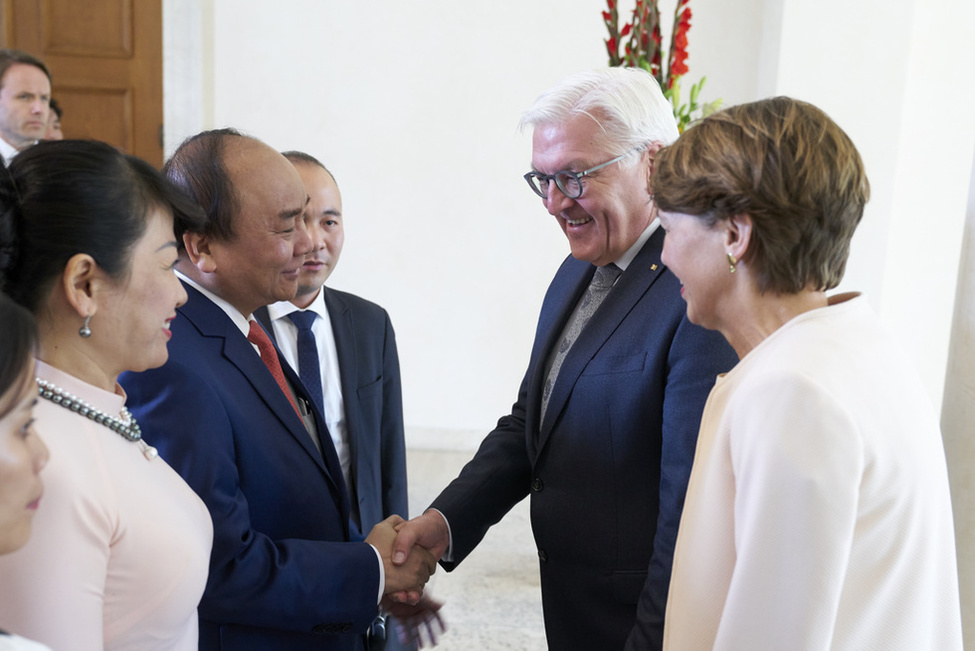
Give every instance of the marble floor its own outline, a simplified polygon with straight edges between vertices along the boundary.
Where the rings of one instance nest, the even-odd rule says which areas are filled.
[[[537,557],[530,529],[528,503],[525,499],[492,529],[477,548],[459,567],[448,575],[441,567],[428,584],[428,593],[445,603],[442,613],[448,628],[435,648],[445,651],[502,651],[541,651],[546,649],[542,617]],[[458,473],[462,466],[473,456],[473,452],[441,451],[411,448],[407,454],[411,514],[419,514]]]

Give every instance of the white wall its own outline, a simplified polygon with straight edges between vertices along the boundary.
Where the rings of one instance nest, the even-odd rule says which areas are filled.
[[[560,231],[520,178],[530,165],[529,135],[514,131],[519,116],[537,94],[568,73],[605,65],[600,0],[551,0],[462,3],[445,0],[363,3],[317,0],[164,0],[166,152],[187,136],[209,127],[235,126],[281,149],[303,149],[323,160],[335,172],[343,192],[347,238],[343,261],[329,283],[384,304],[396,325],[402,360],[408,444],[470,450],[515,400],[544,289],[567,249]],[[975,66],[975,2],[948,0],[934,5],[917,0],[760,0],[692,0],[690,82],[706,74],[705,100],[723,96],[727,105],[785,93],[820,105],[848,132],[865,159],[873,194],[855,239],[843,289],[861,289],[906,346],[905,364],[918,367],[936,407],[946,392],[944,424],[952,476],[962,577],[969,584],[975,573],[972,421],[975,379],[971,290],[975,256],[972,244],[959,268],[968,188],[975,183],[975,86],[969,82]],[[975,591],[965,587],[966,630],[975,645]],[[956,291],[959,304],[947,390],[945,380]]]
[[[347,238],[341,264],[329,283],[372,299],[388,308],[397,331],[404,381],[405,416],[412,441],[466,448],[476,443],[512,405],[525,367],[541,298],[554,270],[568,251],[562,233],[520,177],[530,168],[530,135],[515,130],[521,113],[541,91],[571,72],[605,65],[600,4],[563,1],[468,3],[434,0],[405,3],[382,2],[366,11],[357,3],[285,0],[279,2],[166,0],[167,151],[203,127],[235,126],[281,149],[300,148],[322,159],[336,175],[343,193]],[[702,1],[693,27],[690,65],[712,73],[704,95],[738,102],[755,96],[757,47],[747,46],[759,30],[737,12],[727,12],[740,31],[726,32],[717,0]],[[442,439],[445,429],[470,431],[461,442]],[[741,67],[722,53],[744,36],[736,49]],[[707,54],[703,34],[717,46]]]
[[[319,0],[166,0],[167,149],[203,127],[236,126],[281,149],[301,148],[321,158],[337,174],[345,203],[347,239],[342,262],[329,283],[377,301],[389,310],[398,334],[403,371],[406,420],[413,442],[444,429],[471,431],[471,440],[437,442],[448,447],[478,440],[515,399],[544,289],[567,248],[559,229],[520,179],[530,163],[529,136],[514,130],[521,112],[539,92],[570,72],[605,65],[600,0],[471,3],[431,0],[362,4]],[[935,9],[915,0],[748,0],[734,3],[694,0],[689,59],[691,81],[706,73],[705,99],[722,96],[728,105],[774,94],[790,94],[820,105],[847,130],[864,155],[874,194],[854,244],[845,288],[865,290],[886,320],[901,334],[915,364],[920,365],[934,402],[940,404],[972,146],[971,87],[950,76],[971,70],[963,20],[945,20],[953,13],[970,18],[972,2],[953,0]]]
[[[966,647],[975,646],[975,524],[975,492],[971,468],[974,463],[975,353],[972,349],[975,248],[971,243],[973,218],[969,209],[966,255],[961,259],[967,204],[975,201],[975,116],[975,87],[968,81],[975,66],[975,45],[972,38],[975,4],[968,0],[952,0],[935,6],[915,0],[862,0],[856,4],[838,0],[768,0],[767,12],[781,16],[781,34],[767,53],[776,59],[774,93],[794,94],[819,104],[846,129],[862,153],[872,185],[872,198],[854,240],[844,288],[863,288],[885,321],[899,336],[906,349],[905,364],[917,366],[936,406],[944,405],[942,423],[952,488]]]

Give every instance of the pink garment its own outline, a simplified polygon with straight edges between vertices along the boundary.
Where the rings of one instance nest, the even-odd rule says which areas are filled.
[[[147,461],[139,445],[98,424],[42,398],[35,408],[35,428],[50,450],[50,460],[42,475],[45,487],[30,542],[19,551],[0,558],[0,626],[50,646],[53,651],[179,650],[196,651],[198,643],[197,607],[206,583],[213,528],[206,506],[162,457]],[[36,374],[106,413],[117,417],[124,403],[124,394],[119,386],[114,394],[87,384],[39,361]]]

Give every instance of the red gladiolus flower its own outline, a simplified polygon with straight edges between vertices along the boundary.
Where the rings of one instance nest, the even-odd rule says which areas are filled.
[[[689,69],[686,63],[688,56],[688,41],[687,34],[691,26],[690,20],[692,16],[690,7],[685,7],[679,14],[672,40],[672,50],[669,74],[671,75],[667,86],[672,87],[674,80],[678,77],[687,73]],[[681,0],[679,6],[686,5],[686,0]]]
[[[607,0],[607,5],[610,10],[616,9],[615,8],[615,0]]]
[[[670,72],[671,73],[670,86],[672,86],[675,79],[680,76],[687,73],[689,69],[685,63],[687,56],[686,54],[677,54],[671,65]]]
[[[618,49],[616,38],[612,37],[606,41],[608,50],[610,54],[617,53]]]
[[[603,17],[605,22],[609,23],[611,19],[612,16],[610,12],[604,11],[603,10],[602,15]]]
[[[632,24],[628,23],[623,27],[623,29],[620,33],[620,38],[625,37],[630,34],[632,28]]]

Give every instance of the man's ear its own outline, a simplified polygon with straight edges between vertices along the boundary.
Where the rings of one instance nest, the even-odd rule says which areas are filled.
[[[61,278],[61,282],[67,302],[77,313],[81,319],[96,314],[100,294],[108,288],[110,280],[89,254],[79,253],[71,257],[66,264]]]
[[[212,274],[216,269],[216,262],[211,251],[211,241],[210,237],[204,234],[186,231],[182,236],[186,254],[190,262],[201,272],[207,274]]]
[[[725,223],[726,228],[725,245],[726,251],[740,261],[745,259],[750,249],[750,245],[753,223],[751,216],[747,213],[743,213],[730,217]]]
[[[664,146],[664,144],[658,141],[654,141],[649,143],[646,149],[646,155],[648,158],[648,188],[650,179],[655,169],[655,162],[657,154]]]

